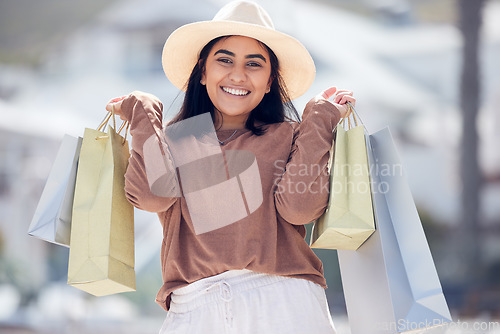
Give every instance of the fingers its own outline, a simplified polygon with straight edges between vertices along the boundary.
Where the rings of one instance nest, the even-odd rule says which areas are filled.
[[[328,99],[334,95],[337,90],[337,88],[333,86],[325,90],[321,93],[320,94],[321,97],[325,99]]]
[[[338,104],[345,104],[349,101],[354,107],[356,100],[353,96],[353,92],[348,90],[340,90],[335,87],[330,87],[325,90],[319,94],[319,97],[327,100],[333,97],[333,98],[332,102]]]
[[[354,106],[356,101],[357,100],[353,97],[353,93],[352,91],[344,90],[339,90],[335,96],[332,102],[334,103],[341,104],[341,105],[346,103],[349,102]]]
[[[113,103],[109,102],[108,103],[105,108],[108,112],[111,112],[113,108]]]
[[[108,112],[114,111],[114,113],[121,116],[121,104],[126,97],[127,96],[120,96],[122,97],[117,97],[110,100],[107,104],[105,108]]]
[[[346,117],[350,113],[350,109],[347,104],[349,101],[354,107],[356,100],[353,95],[352,91],[342,89],[338,89],[335,87],[330,87],[317,95],[316,99],[323,99],[328,100],[333,97],[331,103],[335,104],[340,113],[342,118]]]
[[[108,102],[106,106],[106,110],[111,111],[112,111],[112,105],[115,104],[115,105],[122,101],[127,97],[125,96],[120,96],[122,97],[117,97],[112,99]]]
[[[126,98],[126,94],[125,96],[123,96],[111,99],[110,102],[115,103],[121,101],[122,101]]]

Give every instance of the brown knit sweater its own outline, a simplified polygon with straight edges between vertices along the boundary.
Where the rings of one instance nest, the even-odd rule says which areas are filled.
[[[260,136],[253,135],[248,129],[239,130],[221,146],[221,150],[241,150],[250,151],[255,155],[262,185],[263,201],[259,208],[244,218],[232,224],[206,233],[196,234],[188,211],[185,197],[161,197],[153,194],[148,184],[143,148],[145,141],[153,135],[162,136],[162,104],[155,96],[141,92],[133,92],[122,102],[122,113],[131,124],[132,146],[130,161],[125,177],[127,195],[130,202],[139,209],[157,213],[163,228],[163,241],[161,251],[162,274],[164,283],[157,296],[157,302],[168,311],[171,291],[203,278],[219,274],[229,270],[247,269],[258,272],[310,280],[326,288],[322,264],[305,241],[305,225],[316,219],[324,212],[327,204],[329,178],[326,169],[333,138],[332,133],[340,118],[340,113],[332,104],[323,100],[311,100],[305,108],[302,123],[287,122],[268,125],[266,133]],[[231,136],[235,130],[217,131],[217,136],[222,141]],[[230,202],[221,210],[231,210]]]

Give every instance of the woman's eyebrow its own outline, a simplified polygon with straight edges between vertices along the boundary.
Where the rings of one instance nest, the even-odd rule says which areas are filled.
[[[224,49],[219,49],[221,50],[216,51],[214,55],[214,56],[218,54],[225,54],[233,57],[237,56],[232,52]],[[245,56],[245,58],[249,59],[253,58],[257,58],[261,59],[265,62],[267,62],[265,58],[262,54],[250,54]]]
[[[215,52],[214,56],[221,53],[224,54],[234,57],[235,57],[235,54],[233,52],[223,49],[218,50],[217,52]]]
[[[267,62],[265,58],[262,54],[251,54],[244,57],[248,59],[253,58],[259,58],[263,60],[265,62]]]

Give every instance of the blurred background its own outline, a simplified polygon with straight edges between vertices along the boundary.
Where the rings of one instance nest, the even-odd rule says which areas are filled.
[[[317,77],[310,91],[294,103],[299,110],[318,92],[331,85],[352,90],[357,98],[357,110],[370,133],[389,125],[395,139],[417,205],[448,303],[455,321],[482,322],[480,330],[441,329],[443,333],[500,333],[500,130],[500,0],[269,0],[258,2],[270,13],[277,29],[297,37],[310,50],[317,67]],[[97,298],[66,285],[68,250],[28,236],[27,231],[63,135],[81,136],[85,127],[96,128],[103,117],[107,100],[139,89],[154,94],[164,102],[166,119],[175,114],[183,98],[164,76],[161,65],[161,51],[166,38],[177,27],[197,20],[209,20],[227,0],[40,0],[0,0],[0,333],[158,333],[166,313],[153,301],[161,283],[159,254],[162,232],[156,216],[135,210],[137,292]],[[334,320],[340,334],[349,333],[336,252],[319,250],[329,287],[327,293]]]

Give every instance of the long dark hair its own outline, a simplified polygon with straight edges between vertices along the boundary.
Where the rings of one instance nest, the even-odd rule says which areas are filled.
[[[296,109],[291,101],[287,91],[286,86],[279,72],[279,63],[278,59],[272,50],[266,45],[259,41],[262,46],[266,48],[270,57],[271,71],[270,75],[272,82],[269,93],[265,94],[258,106],[252,110],[245,124],[246,128],[250,130],[256,135],[262,135],[266,131],[264,127],[255,124],[257,121],[263,123],[264,125],[292,120],[300,122],[300,118]],[[232,37],[229,35],[216,38],[207,43],[201,51],[197,63],[194,67],[187,83],[183,104],[178,114],[172,119],[170,123],[175,123],[191,117],[209,112],[215,123],[215,108],[207,93],[206,86],[200,83],[209,53],[213,47],[219,40]]]

